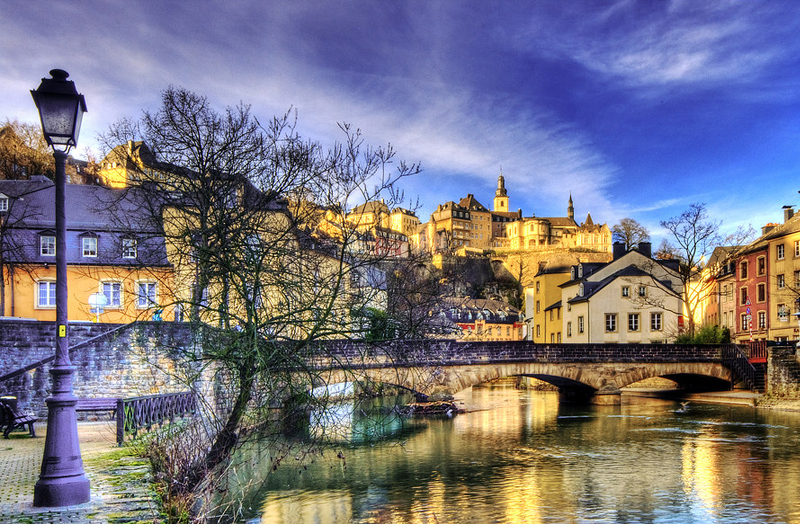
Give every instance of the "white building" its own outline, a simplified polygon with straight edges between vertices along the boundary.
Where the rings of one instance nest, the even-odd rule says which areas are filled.
[[[681,282],[676,271],[678,262],[651,259],[650,243],[641,243],[638,249],[624,252],[621,244],[614,244],[614,260],[606,264],[580,264],[571,268],[570,280],[561,285],[563,310],[563,342],[568,343],[652,343],[665,342],[676,337],[682,322]]]

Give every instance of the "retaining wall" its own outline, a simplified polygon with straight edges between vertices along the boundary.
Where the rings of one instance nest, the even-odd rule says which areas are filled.
[[[187,352],[195,351],[192,335],[188,324],[157,322],[138,322],[127,325],[70,323],[70,358],[75,370],[73,377],[73,390],[76,397],[110,397],[115,398],[184,391],[188,388],[187,381],[193,380],[192,371],[187,364]],[[21,408],[46,418],[47,410],[44,400],[50,396],[51,378],[49,371],[55,351],[55,323],[0,320],[0,378],[0,395],[15,395]],[[19,372],[28,366],[30,370]]]

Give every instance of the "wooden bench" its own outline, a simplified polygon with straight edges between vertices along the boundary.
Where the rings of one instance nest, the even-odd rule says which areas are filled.
[[[8,440],[10,432],[19,427],[23,429],[27,425],[31,437],[35,437],[34,423],[39,419],[36,416],[25,413],[18,413],[10,404],[0,401],[0,428],[5,427],[3,434],[4,438]]]
[[[76,412],[101,412],[106,411],[111,412],[112,420],[115,418],[117,409],[118,402],[118,398],[79,398],[75,408]]]

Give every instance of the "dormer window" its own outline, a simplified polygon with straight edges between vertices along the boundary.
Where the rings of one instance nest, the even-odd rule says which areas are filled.
[[[578,268],[578,278],[583,278],[583,269],[582,265],[579,265]]]
[[[98,238],[93,234],[87,234],[81,237],[81,249],[82,257],[88,257],[92,258],[97,257],[98,245]]]
[[[56,256],[56,236],[49,234],[40,234],[40,256]]]
[[[137,243],[136,239],[132,238],[122,238],[122,258],[132,259],[137,257]]]
[[[580,296],[584,296],[584,285],[582,282],[579,286],[578,295]]]
[[[0,193],[0,213],[4,213],[8,211],[9,207],[9,199],[7,195]]]

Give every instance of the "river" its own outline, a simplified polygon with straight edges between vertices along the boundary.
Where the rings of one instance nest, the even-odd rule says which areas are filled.
[[[255,524],[434,523],[800,523],[800,414],[733,406],[691,403],[682,414],[678,402],[636,399],[619,406],[560,406],[555,393],[518,390],[508,387],[480,387],[464,391],[456,397],[471,412],[444,419],[401,419],[390,416],[365,416],[370,409],[345,406],[336,414],[326,416],[322,426],[357,441],[321,455],[300,457],[300,451],[290,451],[277,469],[272,468],[277,451],[263,444],[244,451],[228,476],[225,508],[241,522]],[[374,436],[375,423],[386,438],[365,438],[365,433]]]

